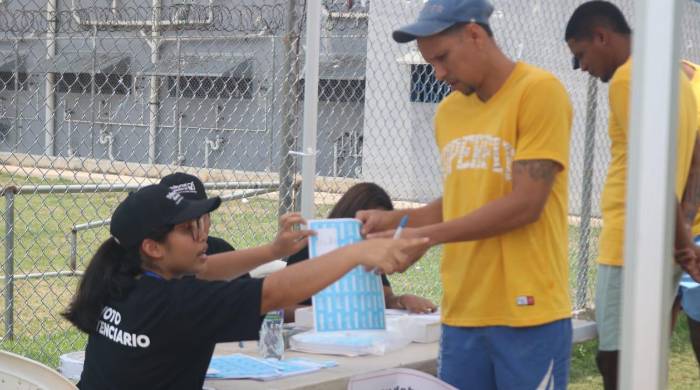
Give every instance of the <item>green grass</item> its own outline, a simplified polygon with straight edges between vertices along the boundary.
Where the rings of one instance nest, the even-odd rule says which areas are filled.
[[[700,377],[698,367],[689,341],[687,321],[683,313],[679,318],[670,341],[668,389],[677,390],[700,389]],[[597,348],[597,341],[589,341],[573,347],[572,354],[569,390],[585,390],[602,388],[602,381],[595,364],[595,356]]]
[[[73,225],[109,218],[113,209],[125,195],[124,193],[76,194],[54,194],[23,194],[15,197],[14,258],[14,274],[61,271],[70,270],[70,232]],[[84,348],[85,338],[58,315],[68,305],[77,285],[77,277],[49,277],[40,279],[16,280],[14,284],[14,341],[0,341],[0,349],[12,350],[56,367],[60,354]],[[257,198],[249,201],[226,201],[213,216],[212,234],[227,239],[237,248],[259,245],[272,239],[277,229],[277,201]],[[77,270],[83,270],[96,247],[109,236],[108,226],[78,232],[77,239]],[[66,181],[52,180],[37,180],[33,178],[15,178],[0,174],[0,188],[10,184],[20,185],[33,184],[72,184]],[[0,240],[0,253],[4,256],[1,265],[4,275],[5,231],[5,202],[0,202]],[[7,334],[4,321],[0,321],[0,337]],[[5,300],[1,299],[0,314],[5,315]],[[6,287],[3,278],[0,282],[0,292],[4,293]]]
[[[11,341],[5,341],[0,344],[0,349],[9,351],[41,362],[51,367],[57,368],[59,365],[59,357],[63,354],[74,351],[84,350],[87,341],[87,337],[79,331],[73,328],[69,328],[64,330],[54,332],[50,334],[43,334],[32,336],[24,336],[18,337]]]
[[[423,296],[430,299],[439,306],[442,293],[442,287],[439,278],[439,268],[440,264],[441,248],[437,247],[431,248],[423,258],[407,271],[401,274],[393,274],[388,277],[391,283],[394,293],[399,294],[409,293]]]
[[[124,193],[102,194],[73,194],[21,195],[16,197],[15,212],[15,274],[67,270],[70,260],[69,232],[73,225],[107,218]],[[0,349],[9,350],[56,367],[61,354],[85,348],[86,338],[58,315],[67,305],[76,287],[78,279],[74,277],[61,277],[15,281],[14,328],[15,339],[0,341]],[[241,200],[226,202],[212,215],[213,221],[212,235],[224,238],[238,248],[256,246],[273,239],[277,228],[277,200],[260,197],[245,201]],[[425,296],[439,304],[442,290],[439,280],[440,248],[432,248],[420,262],[403,274],[396,274],[389,277],[396,293],[412,293]],[[670,360],[669,389],[700,389],[697,366],[688,341],[688,331],[685,319],[681,318],[672,337]],[[600,388],[601,384],[594,362],[596,341],[573,346],[570,389],[583,389]],[[83,269],[97,245],[109,236],[107,226],[78,233],[77,258],[78,269]],[[569,233],[570,284],[573,299],[576,285],[582,283],[581,274],[578,270],[580,233],[577,226],[570,226]],[[72,184],[66,181],[18,177],[0,176],[0,187],[9,184]],[[590,260],[587,275],[586,302],[590,304],[595,280],[595,264]],[[599,229],[593,229],[587,249],[589,259],[595,259]],[[0,238],[5,236],[5,203],[0,201]],[[327,214],[331,206],[319,205],[316,215],[320,217]],[[0,240],[0,253],[4,255],[4,240]],[[5,335],[4,323],[0,323],[0,335]],[[4,290],[4,281],[0,280],[0,291]]]

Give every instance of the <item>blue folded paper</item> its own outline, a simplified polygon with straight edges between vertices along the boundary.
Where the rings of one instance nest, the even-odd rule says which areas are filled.
[[[332,361],[316,361],[299,358],[293,358],[281,360],[256,358],[248,355],[240,354],[231,354],[233,355],[217,356],[213,357],[210,363],[206,378],[215,379],[245,379],[270,380],[317,371],[323,368],[333,367],[337,364]]]

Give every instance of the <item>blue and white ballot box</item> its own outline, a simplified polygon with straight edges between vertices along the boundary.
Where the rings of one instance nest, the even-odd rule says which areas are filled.
[[[362,266],[358,266],[334,283],[312,297],[314,321],[314,329],[318,332],[356,330],[385,330],[385,306],[383,290],[380,276],[371,272],[366,272]],[[309,243],[309,258],[320,256],[337,248],[363,240],[360,233],[361,223],[358,219],[345,219],[335,219],[313,220],[308,221],[308,228],[316,231],[317,235],[311,237]]]

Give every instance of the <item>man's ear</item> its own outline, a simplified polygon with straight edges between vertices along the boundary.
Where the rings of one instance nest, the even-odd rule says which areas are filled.
[[[473,40],[482,40],[486,37],[488,37],[488,35],[484,29],[476,23],[467,23],[464,27],[464,32],[465,36]]]
[[[154,260],[160,260],[164,255],[164,249],[163,244],[157,241],[147,238],[142,241],[140,247],[141,251],[148,257]]]
[[[593,30],[592,41],[598,43],[603,46],[609,45],[610,41],[610,31],[607,29],[600,27],[594,27]]]
[[[696,70],[685,62],[682,62],[682,68],[683,72],[688,78],[692,80],[693,79],[696,72]]]
[[[463,28],[462,35],[462,39],[471,41],[473,45],[480,49],[484,47],[489,37],[485,30],[482,27],[475,23],[467,23]]]

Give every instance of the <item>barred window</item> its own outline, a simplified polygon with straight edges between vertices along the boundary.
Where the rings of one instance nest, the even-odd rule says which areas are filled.
[[[411,64],[411,82],[410,101],[422,103],[438,103],[451,92],[450,86],[442,81],[438,81],[435,77],[434,70],[432,66],[428,64]]]
[[[250,78],[228,77],[196,76],[181,76],[179,79],[179,91],[180,97],[193,98],[226,99],[234,98],[243,99],[252,99],[252,81]],[[175,76],[168,76],[168,86],[169,96],[176,97],[178,93],[178,78]]]
[[[133,84],[133,77],[129,75],[108,74],[98,73],[94,75],[95,92],[101,94],[110,94],[124,95],[128,94]],[[56,91],[64,93],[78,93],[83,94],[91,92],[92,80],[92,73],[62,73],[56,86]]]
[[[15,84],[15,79],[16,73],[12,72],[0,72],[0,90],[12,91],[19,90],[27,90],[28,86],[27,82],[29,77],[28,73],[21,72],[17,73],[18,77],[17,78],[18,86],[17,90]]]

